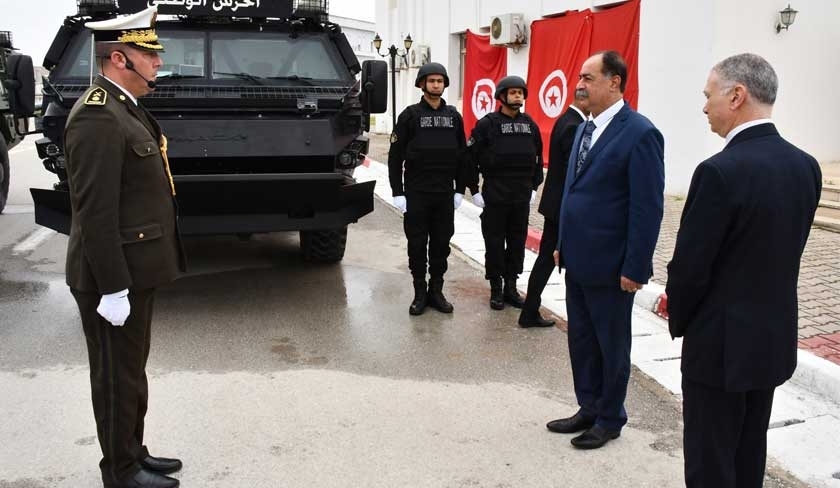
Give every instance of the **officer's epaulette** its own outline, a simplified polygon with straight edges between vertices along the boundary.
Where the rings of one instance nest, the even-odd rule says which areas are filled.
[[[87,96],[84,102],[85,105],[103,106],[106,102],[107,96],[106,90],[100,87],[97,87],[90,91]]]

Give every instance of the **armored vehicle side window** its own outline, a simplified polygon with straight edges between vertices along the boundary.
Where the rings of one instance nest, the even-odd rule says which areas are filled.
[[[163,64],[159,71],[158,76],[164,76],[174,74],[189,76],[205,76],[205,51],[204,32],[160,32],[160,43],[165,46],[165,52],[161,54]]]
[[[263,32],[256,34],[236,32],[211,33],[210,41],[213,67],[212,71],[224,73],[245,73],[262,78],[276,78],[296,77],[321,80],[344,81],[341,69],[346,70],[335,56],[335,49],[329,49],[325,44],[328,40],[320,36],[309,36],[301,35],[292,39],[288,34]],[[231,78],[231,74],[214,74],[213,78]]]
[[[73,42],[74,46],[72,51],[67,51],[75,54],[67,60],[72,62],[68,64],[62,63],[62,71],[66,70],[62,75],[68,77],[72,77],[89,78],[91,74],[91,35],[84,33],[75,38]],[[95,65],[94,60],[93,74],[98,73],[98,69]]]

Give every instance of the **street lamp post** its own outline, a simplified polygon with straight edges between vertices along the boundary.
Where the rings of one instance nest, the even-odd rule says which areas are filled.
[[[382,40],[377,32],[373,40],[373,44],[376,49],[377,54],[384,58],[384,57],[389,56],[391,61],[391,83],[392,105],[392,132],[396,124],[396,81],[395,77],[396,71],[396,56],[398,55],[408,62],[406,57],[413,43],[413,42],[409,33],[404,40],[404,50],[401,52],[393,43],[385,53],[381,53],[380,49],[382,45]]]

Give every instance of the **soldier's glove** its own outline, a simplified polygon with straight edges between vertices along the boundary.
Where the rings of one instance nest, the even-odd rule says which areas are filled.
[[[473,203],[480,208],[484,208],[485,206],[485,202],[481,194],[482,193],[477,193],[472,196]]]
[[[454,196],[454,209],[458,209],[462,203],[464,195],[459,193],[455,193]]]
[[[130,313],[130,305],[128,297],[129,290],[127,289],[115,293],[102,295],[99,305],[96,310],[99,314],[114,326],[123,326]]]
[[[394,196],[393,199],[393,203],[395,207],[399,209],[404,214],[407,210],[407,202],[405,196]]]
[[[535,203],[537,194],[536,190],[532,190],[531,198],[529,203],[532,205]]]

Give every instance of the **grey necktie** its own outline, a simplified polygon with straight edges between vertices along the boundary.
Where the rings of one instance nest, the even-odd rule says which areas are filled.
[[[596,128],[594,122],[590,120],[586,124],[583,134],[580,147],[579,149],[576,167],[576,175],[580,173],[590,149],[593,132]]]

